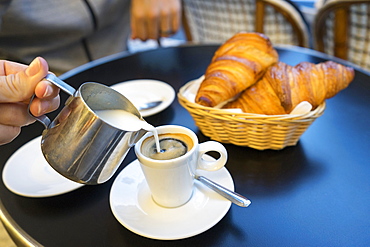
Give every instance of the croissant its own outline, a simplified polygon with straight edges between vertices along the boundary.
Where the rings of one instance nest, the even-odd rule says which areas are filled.
[[[321,104],[324,100],[332,97],[347,87],[354,77],[354,72],[353,68],[347,67],[332,61],[316,64],[317,65],[307,62],[303,62],[293,67],[282,62],[277,63],[268,69],[261,80],[246,90],[235,100],[227,104],[222,108],[240,108],[243,112],[272,115],[287,114],[291,112],[297,104],[303,101],[307,101],[312,104],[314,109]]]
[[[212,107],[231,99],[244,90],[256,82],[263,74],[267,68],[278,61],[278,54],[272,45],[268,37],[259,33],[250,33],[242,32],[235,35],[218,48],[213,57],[205,73],[205,78],[201,84],[196,96],[195,102],[202,105]]]

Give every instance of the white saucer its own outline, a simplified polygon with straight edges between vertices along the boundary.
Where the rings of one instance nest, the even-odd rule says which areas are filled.
[[[27,143],[20,148],[9,158],[4,167],[2,175],[3,181],[6,187],[15,194],[28,197],[46,197],[59,195],[76,189],[84,185],[72,181],[64,177],[55,171],[47,162],[42,154],[40,142],[41,142],[41,135]]]
[[[175,208],[165,208],[158,205],[153,201],[147,184],[137,159],[123,169],[113,183],[110,194],[110,204],[113,214],[122,225],[131,231],[135,233],[148,238],[164,240],[171,240],[187,238],[201,233],[209,229],[219,222],[225,215],[231,206],[231,202],[222,197],[199,182],[195,180],[195,187],[193,195],[189,202],[182,206]],[[199,171],[199,175],[203,175],[231,190],[234,190],[234,184],[232,178],[226,168],[221,169],[213,172]]]
[[[139,111],[143,117],[150,116],[160,112],[167,108],[173,101],[175,98],[175,92],[173,88],[168,84],[164,82],[156,80],[148,79],[140,79],[138,80],[134,80],[122,82],[111,86],[114,89],[119,92],[132,102],[136,107],[138,107],[143,104],[150,102],[162,100],[163,102],[159,105],[153,108],[146,110]]]

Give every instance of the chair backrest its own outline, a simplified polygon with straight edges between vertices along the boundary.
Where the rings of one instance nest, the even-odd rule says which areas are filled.
[[[289,1],[263,0],[183,0],[184,19],[183,20],[185,32],[188,40],[197,43],[217,43],[224,42],[238,32],[243,31],[251,32],[254,31],[264,33],[269,37],[273,44],[283,44],[296,45],[304,47],[308,47],[310,43],[309,40],[309,29],[302,14]]]
[[[314,21],[313,31],[314,37],[314,46],[316,50],[347,60],[360,66],[370,71],[370,0],[330,0],[325,2],[318,11]]]

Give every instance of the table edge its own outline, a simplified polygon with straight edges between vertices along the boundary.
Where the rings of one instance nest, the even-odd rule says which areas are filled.
[[[4,227],[8,233],[10,237],[17,246],[38,247],[39,247],[43,246],[34,239],[21,228],[10,215],[3,204],[0,199],[0,219],[3,224]]]
[[[77,67],[59,76],[60,79],[65,80],[73,76],[89,69],[105,63],[109,62],[126,57],[131,56],[145,52],[158,50],[159,49],[168,49],[182,47],[207,47],[214,46],[216,47],[222,44],[213,43],[205,44],[185,43],[187,44],[182,44],[178,46],[171,46],[158,48],[154,49],[135,52],[134,53],[127,51],[122,52],[107,56],[101,58],[87,63]],[[340,63],[352,67],[356,70],[369,76],[370,76],[370,71],[367,70],[353,63],[325,53],[309,48],[302,47],[291,45],[278,44],[273,46],[276,48],[282,50],[286,50],[290,51],[303,53],[308,55],[313,56],[326,60],[331,60],[335,62]]]

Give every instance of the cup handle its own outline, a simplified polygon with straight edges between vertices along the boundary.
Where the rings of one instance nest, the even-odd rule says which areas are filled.
[[[201,143],[199,144],[198,159],[198,164],[197,168],[203,170],[210,171],[214,171],[218,170],[223,167],[226,163],[227,159],[228,156],[227,151],[224,146],[220,143],[215,141],[206,141],[208,142]],[[206,152],[211,152],[209,151],[214,151],[219,153],[220,157],[216,160],[209,161],[204,159],[203,156]]]

